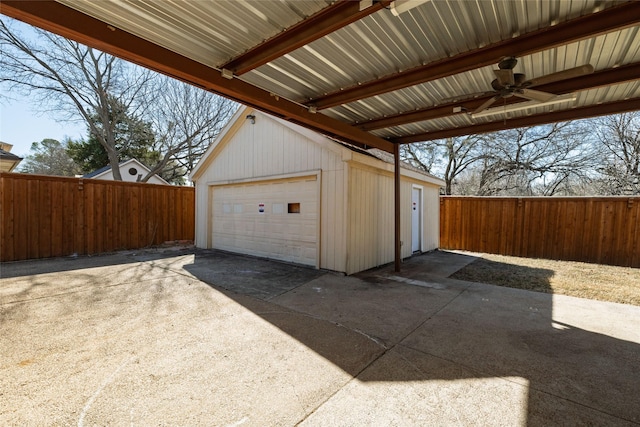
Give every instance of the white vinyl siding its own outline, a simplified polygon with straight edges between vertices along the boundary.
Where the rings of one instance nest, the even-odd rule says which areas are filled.
[[[440,196],[439,187],[435,186],[425,186],[423,189],[423,229],[422,242],[423,250],[426,251],[439,248],[440,226]]]
[[[378,170],[360,167],[356,164],[352,164],[349,173],[349,222],[348,251],[349,255],[346,273],[350,274],[385,264],[394,261],[394,186],[393,177]],[[411,183],[403,181],[401,187],[401,224],[402,258],[411,256],[410,240],[411,236],[410,210],[406,207],[410,204],[410,195]]]
[[[349,254],[346,272],[350,274],[389,263],[394,261],[394,226],[394,176],[387,170],[373,168],[352,162],[349,171],[349,195],[348,220],[349,228],[347,249]],[[422,249],[425,251],[437,249],[439,245],[439,187],[428,183],[420,182],[423,193]],[[401,257],[405,258],[412,255],[411,246],[412,233],[411,224],[411,192],[414,184],[419,184],[405,176],[401,177]]]
[[[316,174],[321,171],[319,179],[320,183],[319,227],[320,233],[320,268],[338,271],[346,271],[346,203],[345,164],[342,160],[343,149],[336,144],[317,134],[313,140],[308,136],[295,131],[264,115],[257,115],[255,125],[247,120],[229,135],[227,140],[220,141],[223,145],[218,153],[197,178],[196,193],[196,246],[203,248],[212,247],[209,228],[212,224],[210,220],[212,213],[208,206],[211,204],[209,187],[240,180],[247,181],[258,181],[270,177],[280,177],[308,172]],[[243,113],[239,120],[243,120],[247,113]]]
[[[319,134],[250,109],[240,111],[203,158],[193,174],[196,185],[196,246],[202,248],[217,248],[279,259],[284,259],[350,274],[390,262],[394,260],[394,201],[393,166],[372,156],[351,150]],[[311,263],[311,251],[297,259],[291,258],[291,248],[309,243],[303,233],[283,244],[276,239],[280,224],[268,222],[268,226],[273,232],[264,230],[266,218],[255,218],[241,226],[220,225],[220,216],[230,215],[236,203],[228,202],[226,215],[221,191],[226,191],[224,197],[252,210],[252,215],[257,216],[258,203],[265,203],[265,212],[273,208],[266,196],[278,193],[271,185],[277,181],[296,181],[315,176],[315,192],[307,191],[317,199],[316,224],[316,262]],[[440,180],[403,169],[401,187],[401,234],[403,258],[411,256],[411,191],[413,184],[423,188],[422,250],[437,249],[439,238],[439,191]],[[245,118],[247,114],[255,114],[255,125]],[[252,196],[247,194],[257,188],[264,188]]]

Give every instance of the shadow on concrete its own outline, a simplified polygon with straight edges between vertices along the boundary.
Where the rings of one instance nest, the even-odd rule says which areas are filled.
[[[454,279],[470,281],[488,284],[492,284],[538,292],[553,293],[550,282],[555,273],[553,270],[542,268],[536,268],[520,265],[503,263],[482,258],[478,258],[468,265],[449,276]]]
[[[35,260],[26,260],[0,263],[0,278],[14,278],[18,277],[61,272],[66,272],[78,270],[143,262],[174,257],[193,253],[194,249],[191,247],[184,248],[180,247],[174,248],[150,248],[93,255],[72,256]]]
[[[322,276],[328,272],[310,267],[243,255],[234,254],[216,250],[205,250],[197,249],[195,253],[195,260],[193,264],[186,265],[185,269],[203,282],[222,288],[235,293],[251,296],[266,301],[270,300],[310,281]]]
[[[590,308],[595,302],[456,280],[447,277],[476,258],[453,253],[439,252],[417,256],[405,261],[402,274],[394,273],[391,266],[370,270],[351,277],[270,261],[210,251],[196,252],[194,263],[183,268],[212,287],[228,290],[230,297],[361,381],[391,382],[501,378],[526,389],[526,424],[531,425],[614,425],[640,423],[640,406],[636,403],[640,390],[640,347],[637,343],[614,337],[621,324],[611,324],[608,318],[594,318]],[[589,330],[570,324],[572,319],[587,319]],[[537,277],[554,274],[548,270],[535,272]],[[607,305],[623,311],[625,305]],[[245,295],[271,302],[266,304]]]

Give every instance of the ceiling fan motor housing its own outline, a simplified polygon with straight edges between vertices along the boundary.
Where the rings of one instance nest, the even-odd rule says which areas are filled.
[[[491,83],[492,88],[497,92],[510,91],[514,89],[519,88],[526,82],[526,78],[525,74],[519,73],[513,73],[514,85],[508,85],[510,84],[505,85],[501,84],[498,79],[494,79]]]
[[[517,64],[517,59],[513,57],[508,57],[503,59],[498,63],[498,68],[503,70],[506,69],[512,70]]]

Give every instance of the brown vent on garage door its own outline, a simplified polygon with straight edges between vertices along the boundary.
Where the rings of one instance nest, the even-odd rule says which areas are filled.
[[[288,213],[300,213],[300,203],[288,203]]]

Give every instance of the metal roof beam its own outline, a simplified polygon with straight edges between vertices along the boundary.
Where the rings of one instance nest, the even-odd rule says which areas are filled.
[[[539,90],[560,95],[578,91],[587,90],[603,86],[617,84],[632,80],[638,79],[640,75],[640,63],[633,63],[619,67],[603,70],[590,74],[535,87]],[[422,121],[435,119],[462,113],[454,113],[452,108],[462,106],[468,111],[473,111],[494,95],[490,95],[467,100],[463,100],[389,116],[362,123],[353,123],[354,126],[366,131],[385,128]],[[528,101],[528,100],[516,97],[512,97],[504,100],[507,105]]]
[[[236,75],[241,75],[278,58],[316,40],[344,27],[384,8],[390,4],[391,0],[379,1],[361,11],[359,1],[342,0],[324,9],[253,48],[222,66],[222,68],[230,70]]]
[[[502,119],[492,122],[419,134],[394,139],[393,142],[403,144],[427,141],[473,134],[479,134],[509,129],[533,126],[558,122],[583,119],[593,117],[626,112],[640,110],[640,98],[633,98],[633,99],[602,104],[582,107],[516,118],[511,118],[506,120]]]
[[[342,90],[311,100],[308,104],[320,109],[329,108],[412,86],[496,63],[502,58],[510,56],[523,56],[630,26],[638,24],[640,20],[640,1],[633,1],[621,5],[532,32],[504,41],[437,61]]]
[[[273,96],[267,91],[258,88],[238,79],[227,79],[221,76],[220,71],[209,67],[141,38],[116,28],[106,23],[54,1],[21,1],[3,0],[0,6],[0,13],[12,17],[135,63],[173,77],[282,118],[293,121],[314,130],[360,146],[374,147],[393,153],[393,143],[353,127],[348,124],[321,114],[309,112],[306,107],[285,99]]]

